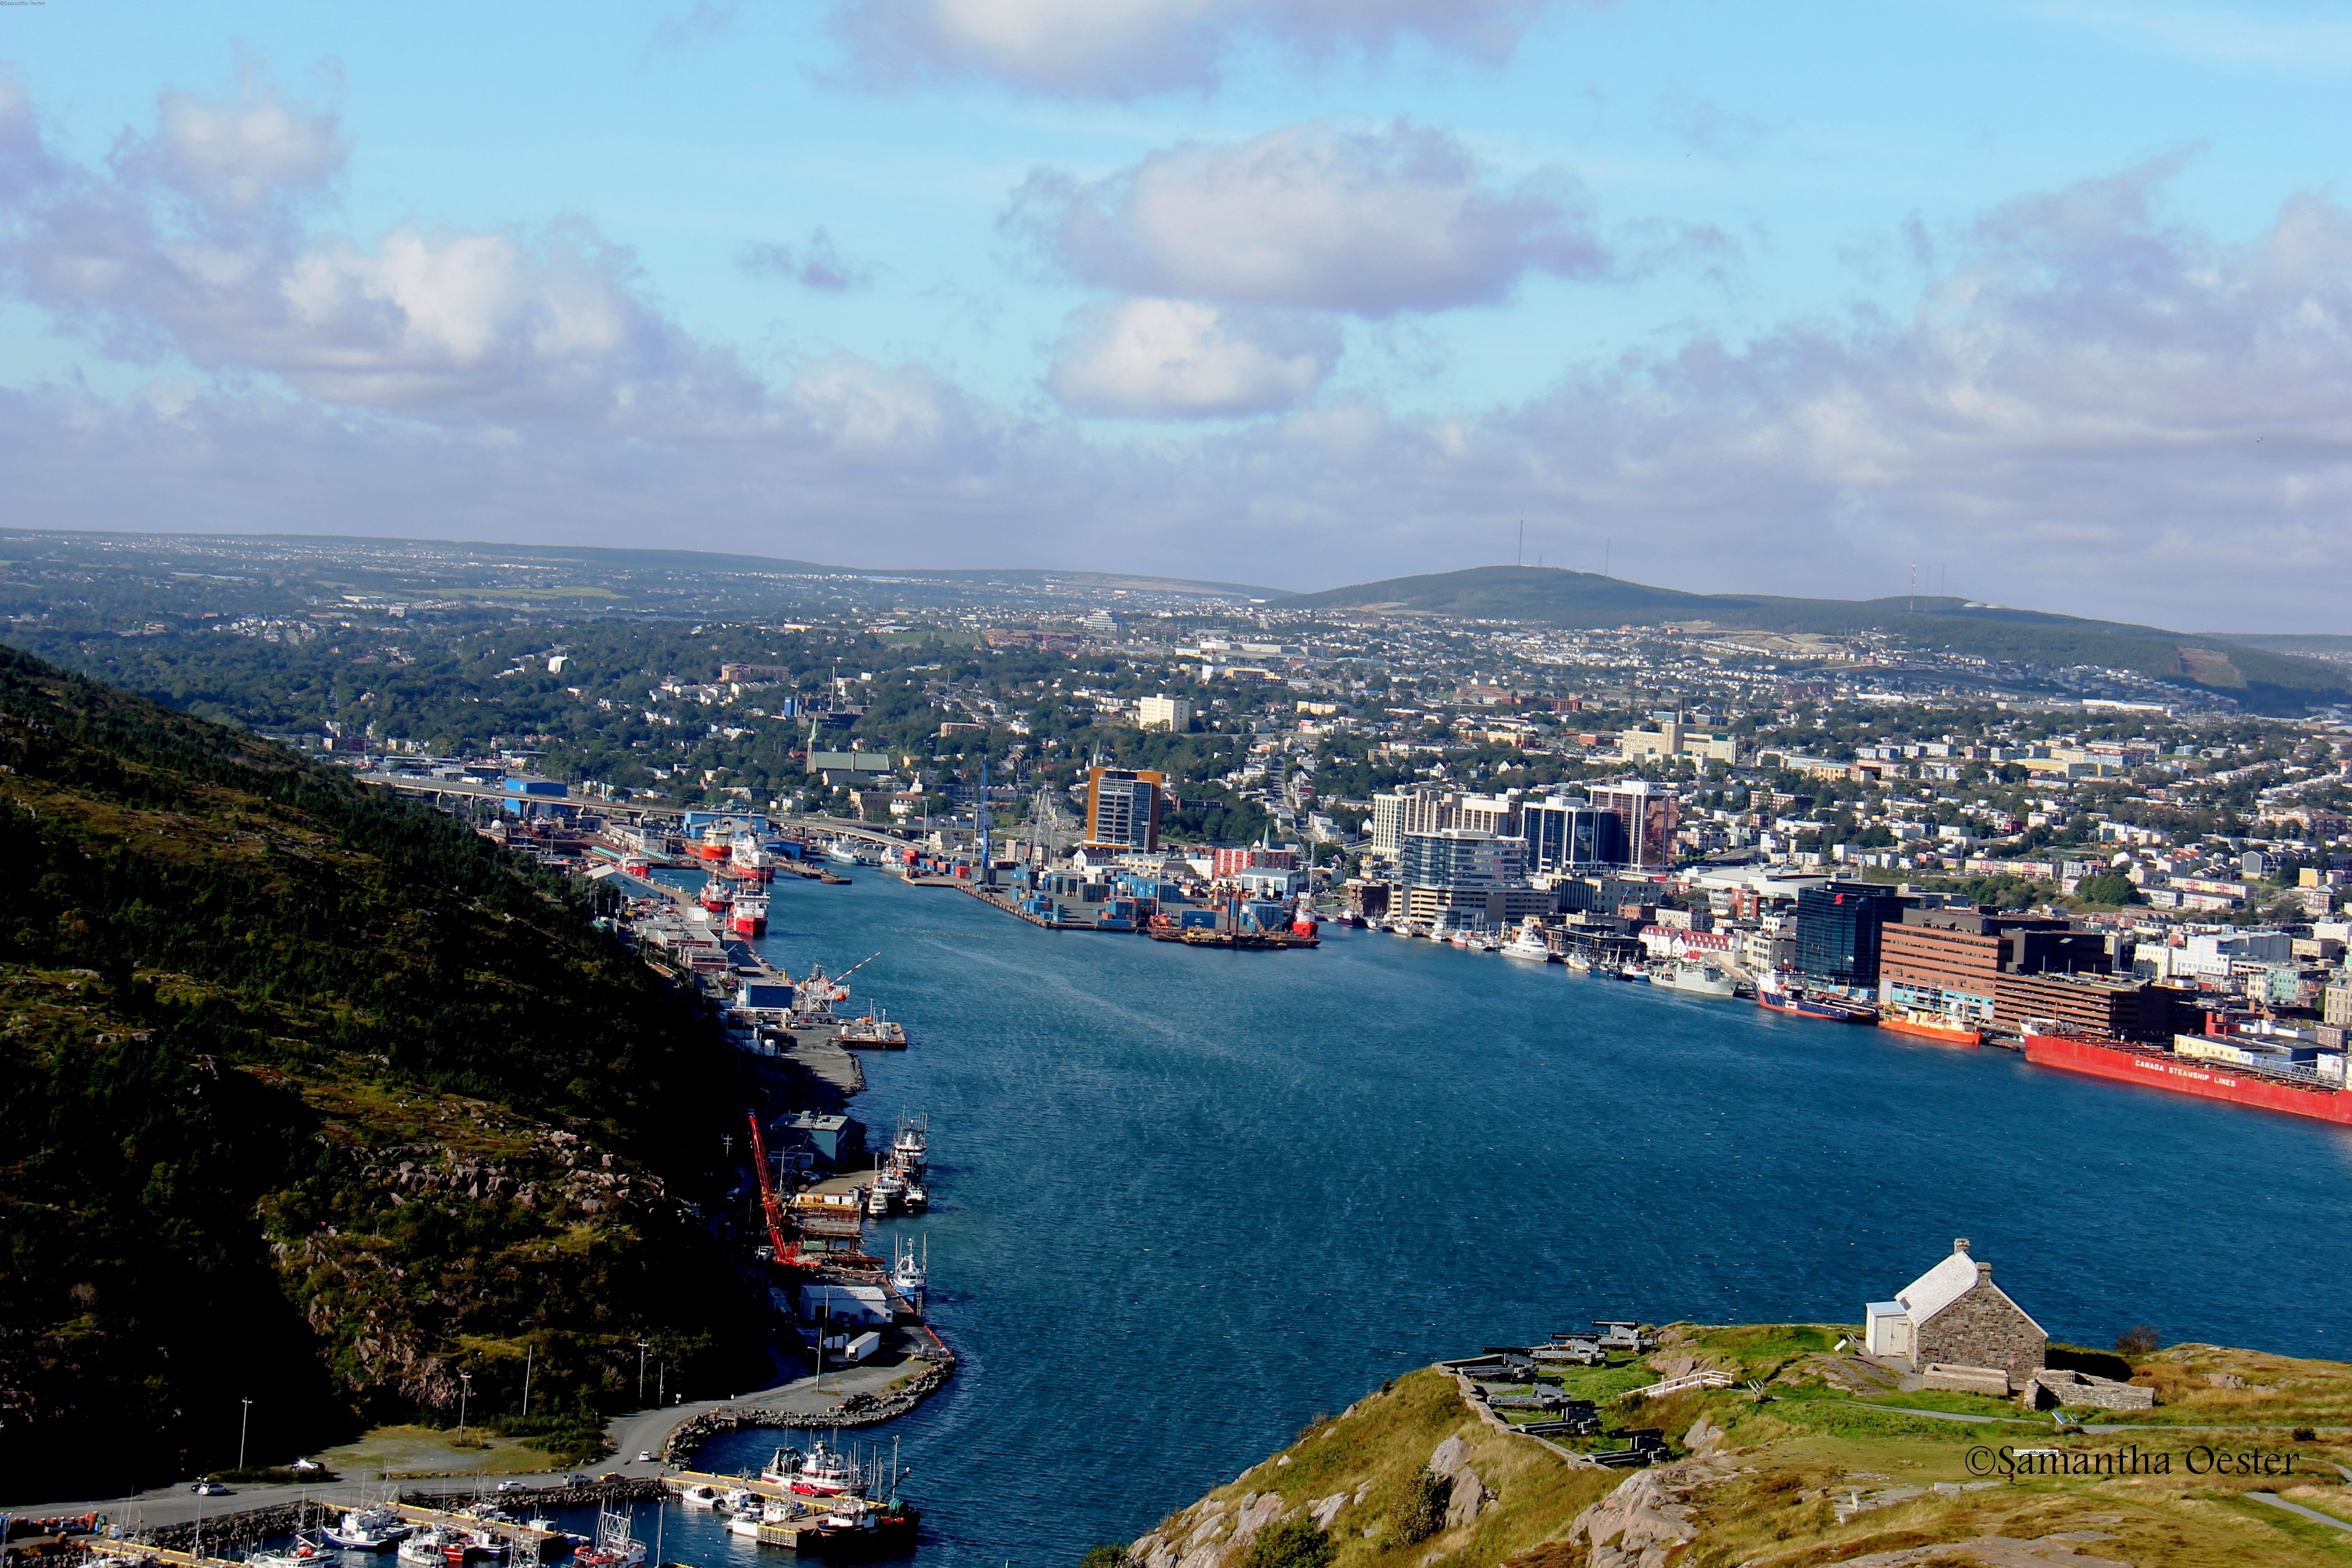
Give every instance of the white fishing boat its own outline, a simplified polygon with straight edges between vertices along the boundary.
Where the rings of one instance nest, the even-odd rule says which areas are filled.
[[[919,1174],[928,1164],[928,1117],[918,1117],[901,1122],[894,1137],[891,1151],[892,1163],[909,1175]]]
[[[928,1278],[928,1236],[921,1240],[919,1254],[914,1238],[905,1238],[902,1251],[899,1239],[893,1237],[894,1263],[890,1277],[892,1286],[915,1312],[922,1312]]]
[[[683,1488],[677,1495],[682,1507],[692,1510],[714,1510],[721,1498],[718,1489],[706,1483],[696,1483]]]
[[[862,1495],[867,1483],[862,1469],[846,1457],[820,1439],[805,1456],[793,1447],[778,1448],[759,1477],[762,1481],[785,1487],[799,1496],[835,1497]]]
[[[386,1508],[374,1505],[345,1511],[338,1524],[327,1526],[323,1533],[328,1543],[341,1550],[376,1552],[393,1549],[413,1532],[414,1527]]]
[[[919,1214],[928,1212],[928,1191],[920,1183],[908,1180],[900,1196],[900,1204],[905,1213]]]
[[[633,1538],[631,1512],[607,1506],[600,1508],[597,1537],[593,1543],[579,1550],[573,1559],[576,1568],[641,1568],[646,1554],[645,1545]]]
[[[399,1543],[397,1550],[397,1562],[410,1568],[445,1568],[443,1532],[438,1528],[427,1527],[414,1531]]]

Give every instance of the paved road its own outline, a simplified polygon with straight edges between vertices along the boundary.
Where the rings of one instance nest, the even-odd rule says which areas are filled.
[[[813,1376],[725,1400],[693,1402],[626,1413],[614,1418],[606,1426],[613,1457],[565,1470],[518,1476],[448,1478],[400,1483],[404,1489],[471,1497],[478,1488],[510,1479],[534,1489],[560,1484],[566,1474],[616,1472],[634,1478],[659,1476],[672,1468],[658,1462],[637,1462],[638,1452],[658,1453],[669,1431],[687,1416],[731,1405],[769,1405],[797,1414],[817,1414],[832,1410],[847,1393],[876,1391],[909,1373],[907,1365],[826,1371],[821,1394]],[[230,1497],[195,1498],[189,1482],[179,1482],[131,1496],[5,1505],[5,1511],[20,1515],[79,1515],[94,1510],[145,1527],[168,1525],[308,1500],[335,1509],[357,1502],[364,1477],[320,1487],[279,1486],[238,1487]]]

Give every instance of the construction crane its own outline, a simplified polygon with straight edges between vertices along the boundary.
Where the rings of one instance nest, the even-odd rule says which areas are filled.
[[[763,1212],[772,1247],[772,1257],[779,1264],[797,1263],[797,1253],[784,1239],[782,1207],[775,1191],[760,1121],[756,1113],[747,1113]]]

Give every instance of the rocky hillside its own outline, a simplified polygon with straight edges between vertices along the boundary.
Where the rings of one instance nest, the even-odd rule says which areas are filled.
[[[1498,1394],[1442,1365],[1400,1378],[1334,1418],[1318,1418],[1286,1449],[1167,1519],[1127,1550],[1132,1568],[2048,1568],[2337,1564],[2352,1547],[2352,1367],[2191,1344],[2141,1356],[2118,1370],[2158,1394],[2153,1411],[2028,1413],[2011,1400],[1879,1389],[1884,1380],[1842,1348],[1843,1330],[1812,1325],[1706,1329],[1677,1324],[1657,1356],[1610,1369],[1569,1369],[1568,1394],[1594,1399],[1614,1436],[1553,1442],[1507,1430],[1515,1417],[1486,1404]],[[1652,1468],[1599,1468],[1585,1451],[1619,1448],[1633,1430],[1663,1432],[1668,1457]],[[1719,1367],[1738,1380],[1731,1387],[1645,1400],[1631,1389],[1691,1367]]]
[[[12,1496],[90,1495],[233,1460],[247,1398],[254,1460],[282,1460],[373,1419],[452,1415],[467,1375],[474,1418],[516,1415],[528,1366],[533,1428],[577,1438],[633,1396],[640,1339],[690,1392],[764,1366],[751,1306],[698,1215],[720,1200],[735,1096],[729,1057],[696,1016],[593,922],[584,897],[426,809],[372,794],[267,743],[0,650],[0,826],[11,859],[0,895],[0,1469]]]

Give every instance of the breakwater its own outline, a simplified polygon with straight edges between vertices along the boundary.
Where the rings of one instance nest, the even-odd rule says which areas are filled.
[[[835,1412],[812,1415],[760,1405],[731,1405],[696,1414],[673,1429],[662,1451],[666,1461],[684,1464],[706,1445],[722,1435],[754,1429],[847,1429],[877,1426],[909,1413],[947,1384],[953,1372],[952,1364],[931,1366],[904,1384],[882,1395],[862,1393],[849,1394]]]

